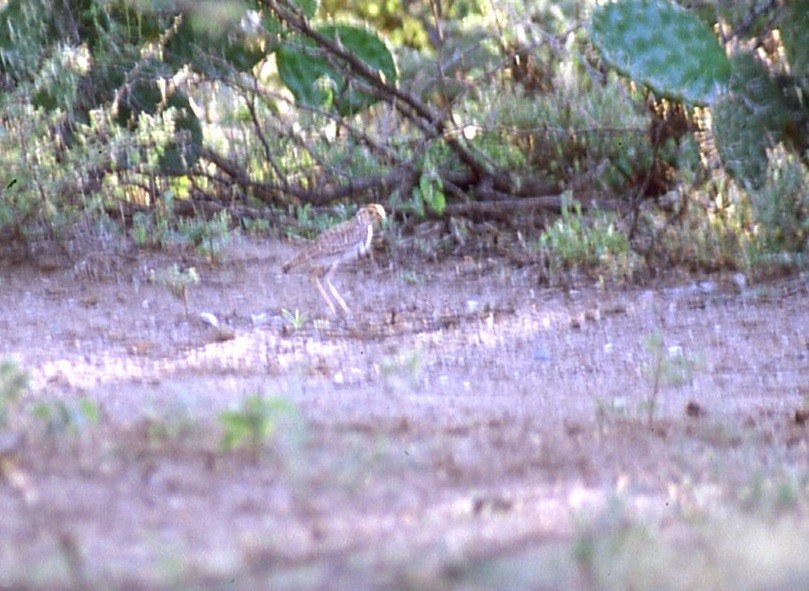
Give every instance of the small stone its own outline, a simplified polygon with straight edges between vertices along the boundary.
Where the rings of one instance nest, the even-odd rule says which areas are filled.
[[[545,348],[540,345],[535,347],[533,354],[533,360],[542,362],[546,363],[551,361],[551,356]]]
[[[697,401],[689,400],[685,406],[685,412],[687,416],[694,418],[702,416],[705,414],[705,410]]]
[[[199,318],[203,323],[215,328],[219,328],[220,324],[217,317],[213,313],[207,312],[203,312],[199,314]]]

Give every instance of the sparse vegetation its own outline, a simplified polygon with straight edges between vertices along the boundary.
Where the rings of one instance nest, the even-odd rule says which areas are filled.
[[[326,229],[337,224],[347,220],[353,213],[346,207],[341,205],[335,208],[334,211],[316,212],[309,203],[294,208],[294,215],[295,221],[294,225],[286,226],[285,230],[287,237],[300,237],[311,239],[315,237]]]
[[[799,158],[781,147],[768,151],[768,167],[763,186],[751,194],[756,215],[754,228],[747,252],[751,269],[767,269],[773,267],[806,267],[809,244],[809,166]]]
[[[218,261],[221,255],[233,239],[234,232],[230,215],[227,210],[223,210],[218,213],[214,214],[210,220],[200,220],[195,217],[179,221],[178,231],[186,240],[192,244],[197,253],[201,254],[208,260],[212,262]]]
[[[290,328],[292,332],[298,332],[303,329],[307,321],[305,316],[298,308],[293,312],[283,308],[281,312],[286,325]]]
[[[166,404],[156,405],[149,409],[145,414],[146,433],[149,441],[158,446],[178,441],[188,441],[200,445],[194,438],[205,432],[206,428],[198,414],[193,411],[180,399],[175,399]]]
[[[13,414],[20,404],[22,396],[26,389],[27,385],[27,376],[11,360],[3,360],[0,364],[0,429],[8,428]]]
[[[75,401],[55,400],[47,402],[37,402],[32,409],[32,414],[41,421],[47,434],[51,436],[56,436],[67,434],[75,436],[83,434],[89,429],[98,425],[100,418],[100,409],[96,401],[83,397]]]
[[[744,589],[768,588],[783,589],[809,581],[809,575],[800,563],[799,552],[794,550],[791,541],[808,533],[806,528],[789,519],[768,519],[747,515],[736,508],[690,517],[682,516],[677,524],[686,528],[686,534],[678,533],[676,525],[668,525],[651,519],[640,520],[632,516],[632,508],[625,507],[622,520],[605,523],[605,517],[589,518],[577,537],[576,554],[578,565],[587,574],[584,589],[690,589],[735,584]],[[631,503],[629,499],[623,498],[618,502]],[[708,553],[696,549],[713,549]]]
[[[582,271],[589,275],[602,276],[614,281],[623,281],[631,279],[640,266],[641,260],[639,256],[632,252],[626,233],[620,230],[616,216],[608,213],[595,212],[585,218],[579,204],[570,207],[567,200],[563,200],[561,217],[547,230],[542,233],[539,240],[539,247],[544,259],[548,261],[550,278],[560,277],[565,271]]]
[[[188,292],[191,287],[199,283],[200,277],[195,267],[190,267],[182,269],[175,263],[169,267],[159,270],[150,269],[149,276],[149,281],[168,288],[174,296],[181,300],[183,304],[186,316],[188,318]]]
[[[670,1],[223,0],[218,2],[7,0],[0,9],[0,307],[0,346],[9,359],[0,366],[0,589],[191,588],[477,589],[809,589],[809,394],[806,378],[809,219],[809,4],[807,0],[677,3]],[[283,241],[307,241],[370,202],[383,203],[390,215],[378,272],[342,269],[358,303],[344,323],[324,318],[280,271]],[[183,305],[158,306],[143,278],[170,291]],[[689,286],[712,272],[710,294]],[[206,306],[192,323],[189,302]]]
[[[221,440],[221,447],[225,450],[231,450],[244,447],[255,455],[269,442],[281,424],[290,419],[295,413],[295,407],[285,399],[278,397],[270,397],[259,394],[253,394],[244,397],[240,403],[234,408],[223,412],[220,417],[223,432]]]
[[[650,384],[650,391],[646,401],[647,407],[647,425],[652,426],[658,406],[661,392],[664,388],[681,386],[690,381],[702,364],[697,357],[686,355],[681,346],[676,345],[666,346],[663,336],[659,333],[653,333],[645,339],[644,346],[647,352],[651,354],[653,360],[644,367],[645,375]]]
[[[422,376],[424,359],[422,353],[417,349],[401,351],[394,355],[382,359],[379,367],[379,371],[385,383],[387,389],[392,393],[399,393],[417,390],[419,381]]]
[[[567,2],[531,9],[512,1],[495,7],[476,2],[431,11],[426,4],[393,19],[394,5],[377,10],[356,2],[307,3],[301,13],[285,0],[258,0],[207,15],[207,4],[156,10],[148,2],[117,7],[98,2],[56,19],[50,0],[17,0],[4,10],[3,70],[14,88],[0,107],[14,124],[7,133],[5,198],[0,206],[0,230],[20,241],[57,233],[79,219],[105,218],[125,226],[135,243],[145,247],[184,247],[216,262],[239,228],[262,233],[280,225],[288,235],[310,237],[351,213],[354,201],[382,200],[403,220],[481,215],[467,204],[513,204],[543,196],[538,211],[562,213],[539,238],[551,281],[585,272],[618,283],[643,276],[641,258],[656,274],[673,266],[744,269],[777,259],[795,267],[805,263],[806,235],[804,187],[807,183],[805,107],[797,100],[805,73],[795,49],[804,45],[801,11],[775,3],[743,9],[670,10],[667,2],[623,2],[621,8]],[[629,32],[644,39],[652,22],[665,22],[685,40],[675,56],[653,34],[640,52],[660,52],[698,76],[682,78],[649,62],[622,62]],[[728,59],[709,25],[712,18],[738,29],[770,54]],[[754,121],[755,142],[733,125],[736,119]],[[525,237],[539,232],[516,214],[510,220]],[[82,44],[69,37],[70,30],[81,30],[95,42]],[[377,28],[355,26],[352,14],[364,14]],[[628,24],[626,32],[605,26],[611,17]],[[426,33],[440,20],[441,42]],[[668,201],[671,194],[682,196],[676,208]],[[294,226],[283,223],[291,211],[296,218]],[[717,206],[690,206],[708,200]],[[717,107],[714,119],[705,107]]]
[[[224,209],[207,219],[201,216],[187,217],[176,217],[173,212],[173,198],[167,197],[165,205],[150,212],[138,212],[134,214],[130,234],[135,243],[142,247],[152,247],[167,248],[171,246],[191,248],[211,262],[216,262],[224,250],[231,242],[235,233],[229,212]]]

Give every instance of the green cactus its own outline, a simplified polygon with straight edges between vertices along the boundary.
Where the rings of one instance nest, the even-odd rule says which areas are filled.
[[[804,92],[809,92],[809,0],[790,0],[782,9],[781,17],[778,23],[780,33],[792,74],[803,88]]]
[[[277,60],[279,76],[300,103],[309,106],[334,106],[341,115],[350,115],[366,108],[377,101],[375,97],[356,88],[350,77],[309,39],[293,38],[277,49]],[[374,31],[351,25],[340,25],[330,24],[316,28],[317,32],[334,41],[361,60],[372,69],[382,74],[389,84],[396,84],[397,70],[391,53],[384,41]]]
[[[724,166],[733,176],[752,188],[760,187],[764,182],[768,164],[766,149],[786,139],[784,133],[798,114],[795,106],[752,54],[742,53],[732,57],[733,73],[728,93],[713,104],[713,124],[717,147]]]
[[[609,65],[633,80],[643,84],[660,96],[693,105],[707,105],[712,103],[728,82],[730,74],[730,63],[711,30],[694,14],[664,0],[624,0],[598,7],[593,11],[590,30],[591,40]]]
[[[689,105],[711,105],[716,146],[727,170],[749,188],[756,189],[764,184],[767,168],[767,149],[781,142],[802,155],[809,147],[809,112],[799,97],[809,89],[809,0],[794,0],[779,8],[777,23],[785,50],[791,77],[776,78],[753,54],[739,53],[729,60],[711,30],[696,14],[664,0],[621,0],[594,9],[591,23],[591,38],[605,61],[617,70],[654,91],[658,96],[677,100]]]
[[[791,108],[790,119],[786,123],[785,134],[796,152],[804,155],[809,152],[809,103],[805,100],[809,93],[809,0],[794,0],[784,5],[782,16],[778,24],[789,67],[791,80],[781,80],[781,86]],[[809,160],[809,156],[804,156],[804,161]],[[785,88],[784,82],[789,83]]]

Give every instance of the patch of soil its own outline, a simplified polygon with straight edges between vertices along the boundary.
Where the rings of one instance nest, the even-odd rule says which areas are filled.
[[[20,437],[0,453],[0,588],[37,586],[151,588],[196,584],[248,589],[272,583],[290,588],[419,587],[423,576],[445,577],[450,566],[572,538],[579,516],[601,510],[614,490],[631,490],[640,511],[663,514],[676,483],[710,483],[716,455],[723,455],[727,483],[748,481],[751,457],[806,469],[809,438],[804,419],[809,391],[809,294],[805,280],[793,279],[742,289],[720,278],[678,286],[565,291],[539,286],[536,270],[493,258],[465,258],[434,263],[377,256],[340,271],[336,282],[354,312],[349,320],[332,319],[305,273],[282,275],[280,266],[293,250],[279,241],[250,239],[233,246],[216,266],[176,253],[145,253],[122,247],[73,253],[44,268],[6,260],[0,274],[0,358],[11,358],[30,375],[26,403],[74,408],[79,399],[92,400],[102,412],[99,426],[82,424],[81,413],[54,423],[50,434],[29,411],[16,419]],[[221,451],[222,413],[255,392],[288,403],[290,410],[269,417],[273,431],[264,447]],[[174,264],[196,267],[202,281],[188,290],[187,305],[149,277]],[[218,328],[201,320],[200,313],[214,315]],[[585,584],[573,574],[569,587]]]

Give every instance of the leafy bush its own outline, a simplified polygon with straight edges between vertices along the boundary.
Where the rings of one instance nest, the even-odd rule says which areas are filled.
[[[539,244],[549,263],[552,277],[566,270],[576,270],[604,275],[613,280],[624,280],[632,277],[640,259],[632,253],[626,234],[619,230],[615,216],[606,212],[596,212],[587,219],[582,214],[581,208],[577,203],[571,208],[565,201],[560,218],[540,236]]]
[[[643,227],[643,201],[676,193],[712,194],[727,191],[714,168],[700,169],[693,146],[713,143],[716,158],[755,202],[761,227],[781,223],[785,248],[803,249],[802,205],[761,203],[777,189],[769,185],[767,152],[782,147],[805,166],[809,116],[800,98],[809,86],[803,64],[807,0],[756,6],[747,22],[747,11],[730,7],[687,10],[665,0],[630,0],[604,4],[572,2],[456,2],[445,6],[365,1],[228,0],[217,3],[113,3],[89,0],[80,7],[56,6],[53,0],[10,0],[0,12],[0,67],[5,85],[0,110],[8,132],[0,139],[3,197],[0,201],[0,238],[24,239],[82,218],[105,217],[131,226],[130,235],[142,246],[183,245],[214,260],[231,239],[231,226],[269,229],[293,209],[310,207],[315,220],[326,206],[346,205],[353,200],[392,202],[401,213],[437,217],[455,213],[464,202],[556,198],[547,208],[560,209],[566,191],[588,196],[586,204],[621,201],[632,209],[633,241]],[[632,275],[635,256],[620,245],[618,218],[605,221],[601,212],[575,230],[568,209],[561,223],[576,236],[600,232],[582,252],[562,261],[604,257],[586,250],[616,240],[608,249],[620,276]],[[754,55],[737,50],[730,60],[711,29],[718,14],[743,35],[758,36],[762,50]],[[543,246],[564,252],[581,239],[565,245],[563,227],[553,229]],[[691,216],[725,214],[728,209],[678,208]],[[700,113],[716,127],[699,127]],[[301,226],[307,237],[320,226]],[[688,135],[696,130],[704,136],[697,143]],[[778,25],[781,41],[768,34]],[[689,108],[710,103],[710,111]]]
[[[752,192],[752,201],[757,214],[757,228],[755,246],[759,255],[790,253],[809,252],[809,167],[799,157],[781,145],[768,152],[768,166],[764,183],[761,189]]]

